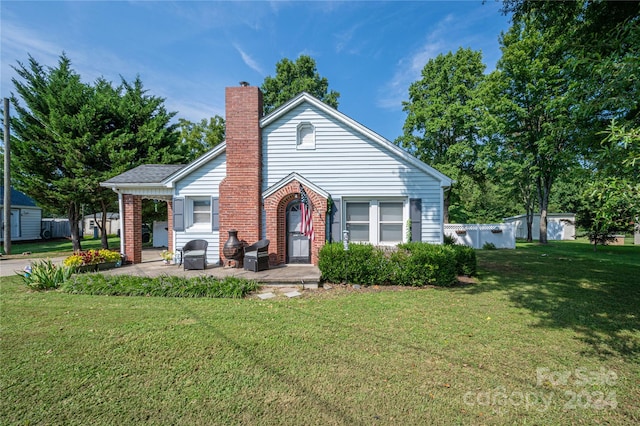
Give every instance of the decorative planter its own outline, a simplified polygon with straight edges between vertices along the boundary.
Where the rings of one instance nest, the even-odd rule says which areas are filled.
[[[504,232],[500,229],[493,229],[490,231],[494,234],[498,234]]]
[[[466,235],[467,231],[466,233],[466,230],[457,230],[454,232],[458,235]]]
[[[117,262],[102,262],[104,263],[99,263],[96,265],[98,271],[112,269],[116,267],[117,267]]]
[[[95,272],[97,269],[97,265],[95,264],[91,264],[87,265],[82,265],[77,267],[76,272],[81,273],[91,272]]]

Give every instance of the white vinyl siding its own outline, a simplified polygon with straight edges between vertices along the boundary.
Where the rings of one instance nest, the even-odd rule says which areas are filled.
[[[41,233],[42,211],[39,207],[25,206],[16,206],[14,205],[12,209],[12,221],[11,225],[14,230],[11,236],[11,241],[37,240],[41,238],[40,233]],[[0,204],[0,226],[4,223],[3,217],[4,210],[2,204]],[[0,241],[3,241],[4,233],[0,231]]]
[[[176,183],[176,196],[185,198],[185,231],[174,233],[175,250],[182,248],[189,240],[202,239],[208,241],[207,256],[207,263],[211,265],[219,263],[219,246],[220,238],[219,231],[212,231],[211,198],[219,198],[219,185],[226,175],[226,154],[220,154],[184,177]],[[194,206],[194,201],[202,202],[202,204]],[[201,222],[194,226],[194,221]],[[226,235],[222,238],[226,241]]]
[[[382,199],[386,197],[417,198],[422,199],[422,217],[421,240],[432,242],[442,242],[441,210],[441,191],[440,180],[413,166],[394,152],[308,104],[303,103],[269,124],[263,131],[263,191],[275,184],[292,172],[297,172],[330,194],[334,199],[358,197],[373,199]],[[302,123],[310,123],[315,127],[315,150],[301,150],[296,148],[298,127]]]

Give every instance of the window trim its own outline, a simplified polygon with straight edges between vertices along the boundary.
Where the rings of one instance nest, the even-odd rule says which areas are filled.
[[[189,220],[185,227],[185,231],[200,231],[211,230],[212,209],[211,196],[190,196],[186,198],[186,211],[185,217]],[[208,202],[209,206],[208,213],[209,217],[208,221],[195,222],[195,201],[202,202]],[[199,214],[206,213],[203,211],[198,211]]]
[[[404,242],[405,229],[404,226],[406,222],[405,215],[406,217],[406,203],[400,201],[378,200],[378,219],[377,223],[378,229],[378,244],[386,245],[391,244],[395,245]],[[382,211],[381,204],[401,204],[402,212],[402,219],[399,221],[383,221],[381,217],[382,215]],[[401,237],[400,240],[388,241],[381,241],[382,227],[385,224],[400,225],[400,233]]]
[[[406,228],[410,213],[410,206],[409,197],[393,197],[395,196],[386,197],[382,196],[378,197],[343,197],[341,205],[342,214],[341,221],[343,229],[347,229],[347,208],[349,203],[369,203],[369,241],[355,241],[353,242],[384,246],[394,246],[400,243],[406,242]],[[380,220],[380,203],[402,203],[402,224],[401,240],[392,242],[388,241],[384,242],[380,241],[380,226],[382,222]]]
[[[296,150],[315,150],[316,146],[316,130],[314,125],[311,122],[305,121],[298,124],[296,131]],[[309,128],[310,128],[311,132],[311,141],[305,143],[302,137],[302,131]]]

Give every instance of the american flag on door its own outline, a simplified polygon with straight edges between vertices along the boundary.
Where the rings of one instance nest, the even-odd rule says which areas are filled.
[[[301,228],[300,232],[304,235],[310,238],[312,242],[314,239],[314,231],[312,215],[312,205],[309,199],[307,194],[302,185],[300,185],[300,192],[301,200],[300,204],[301,218]]]

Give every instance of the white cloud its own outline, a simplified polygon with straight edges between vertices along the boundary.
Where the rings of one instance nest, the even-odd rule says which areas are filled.
[[[234,42],[234,47],[240,54],[244,63],[249,67],[261,75],[264,75],[264,72],[258,63],[250,56],[245,52],[236,44]]]
[[[63,49],[59,46],[52,42],[40,37],[30,30],[16,25],[11,22],[3,20],[1,35],[2,56],[1,75],[1,82],[0,84],[3,96],[8,96],[13,86],[10,79],[18,76],[12,67],[17,65],[18,61],[24,64],[28,67],[28,55],[31,55],[39,64],[44,65],[55,66]]]
[[[426,40],[421,47],[411,53],[400,60],[397,65],[393,77],[379,91],[377,106],[387,109],[398,110],[402,109],[402,101],[407,99],[408,86],[419,78],[422,70],[428,61],[440,54],[449,43],[445,42],[446,37],[448,33],[447,29],[453,19],[450,14],[441,21],[436,26],[426,37]]]
[[[408,89],[411,84],[419,79],[423,68],[429,60],[451,51],[455,52],[460,47],[469,47],[475,50],[482,50],[485,63],[487,63],[487,52],[495,50],[497,35],[489,37],[480,35],[485,18],[496,13],[493,8],[476,8],[461,16],[449,14],[437,23],[425,37],[422,45],[398,61],[392,78],[378,90],[377,106],[389,110],[401,110],[403,100],[408,100]],[[492,55],[489,59],[490,68],[494,64],[496,59]]]

